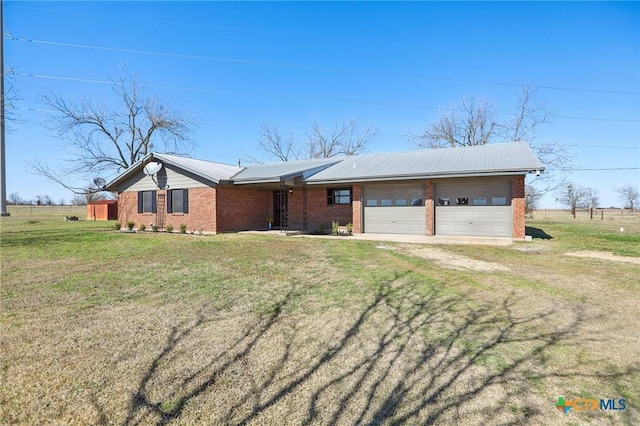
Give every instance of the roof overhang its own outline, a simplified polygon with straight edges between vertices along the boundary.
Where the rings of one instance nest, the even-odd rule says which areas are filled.
[[[355,183],[396,181],[419,180],[435,179],[456,178],[488,177],[505,176],[513,176],[524,175],[543,171],[543,168],[532,171],[525,171],[521,170],[515,171],[479,171],[464,173],[455,173],[425,174],[386,176],[376,176],[358,177],[347,179],[340,179],[342,178],[317,180],[310,179],[305,182],[309,185],[320,185],[343,184]]]

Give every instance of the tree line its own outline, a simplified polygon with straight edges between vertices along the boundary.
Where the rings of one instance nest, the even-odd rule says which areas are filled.
[[[101,192],[90,192],[74,195],[68,203],[66,199],[62,198],[56,201],[53,198],[46,194],[37,195],[32,198],[22,198],[18,192],[14,192],[8,195],[6,202],[9,205],[52,206],[63,206],[65,205],[80,206],[86,205],[96,201],[113,198],[109,193]]]

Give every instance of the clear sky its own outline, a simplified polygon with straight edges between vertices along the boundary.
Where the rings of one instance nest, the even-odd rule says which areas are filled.
[[[640,2],[501,3],[473,2],[452,3],[410,2],[301,2],[20,2],[4,0],[5,69],[14,72],[13,83],[18,93],[17,118],[6,138],[7,195],[18,191],[23,199],[46,193],[55,201],[72,198],[71,192],[27,171],[31,159],[47,160],[53,166],[65,158],[60,141],[41,125],[48,112],[38,98],[45,88],[68,99],[111,97],[106,81],[122,73],[134,73],[148,85],[147,93],[165,101],[169,107],[189,113],[199,121],[193,133],[195,158],[232,164],[255,153],[261,123],[267,121],[303,140],[313,118],[327,126],[349,117],[378,127],[378,135],[368,148],[368,152],[408,151],[407,133],[419,133],[446,108],[469,96],[491,100],[501,114],[510,111],[522,84],[537,88],[539,98],[558,111],[554,121],[542,128],[537,140],[558,142],[569,146],[579,168],[570,178],[577,183],[598,189],[602,206],[619,205],[614,188],[625,183],[640,184]],[[552,194],[543,199],[543,207],[557,207]]]

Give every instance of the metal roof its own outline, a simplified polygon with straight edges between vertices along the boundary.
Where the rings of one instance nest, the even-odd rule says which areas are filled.
[[[544,166],[525,141],[464,147],[432,149],[394,153],[357,155],[343,158],[341,162],[315,174],[307,179],[307,183],[353,182],[379,180],[396,180],[413,178],[508,174],[523,173],[529,171],[544,170]]]
[[[237,184],[264,183],[270,183],[279,182],[301,176],[303,180],[335,164],[339,163],[343,158],[333,158],[329,158],[305,160],[299,160],[284,162],[258,164],[250,165],[233,177],[233,182]]]
[[[141,170],[144,164],[154,160],[175,166],[217,184],[222,181],[237,184],[277,183],[299,177],[308,184],[339,183],[385,180],[399,180],[444,177],[521,174],[531,171],[543,171],[545,167],[526,142],[504,143],[465,147],[419,150],[395,153],[371,154],[251,165],[242,167],[166,154],[151,153],[125,171],[106,186],[112,188]]]
[[[151,161],[157,160],[160,162],[175,166],[192,173],[205,179],[217,184],[221,181],[228,181],[239,172],[244,169],[240,167],[226,164],[194,159],[170,154],[149,153],[145,157],[134,164],[106,185],[107,188],[113,188],[120,183],[129,178],[141,170],[144,165]]]
[[[183,169],[216,183],[223,181],[229,180],[235,175],[242,171],[243,167],[236,166],[220,163],[166,154],[153,154],[153,156],[161,162],[177,166]]]

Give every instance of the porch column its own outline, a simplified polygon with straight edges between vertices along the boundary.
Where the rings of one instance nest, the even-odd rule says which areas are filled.
[[[352,215],[353,233],[362,233],[362,190],[360,184],[354,184],[352,187]]]
[[[434,192],[433,183],[431,180],[427,180],[425,184],[425,209],[426,231],[426,236],[434,236]]]

